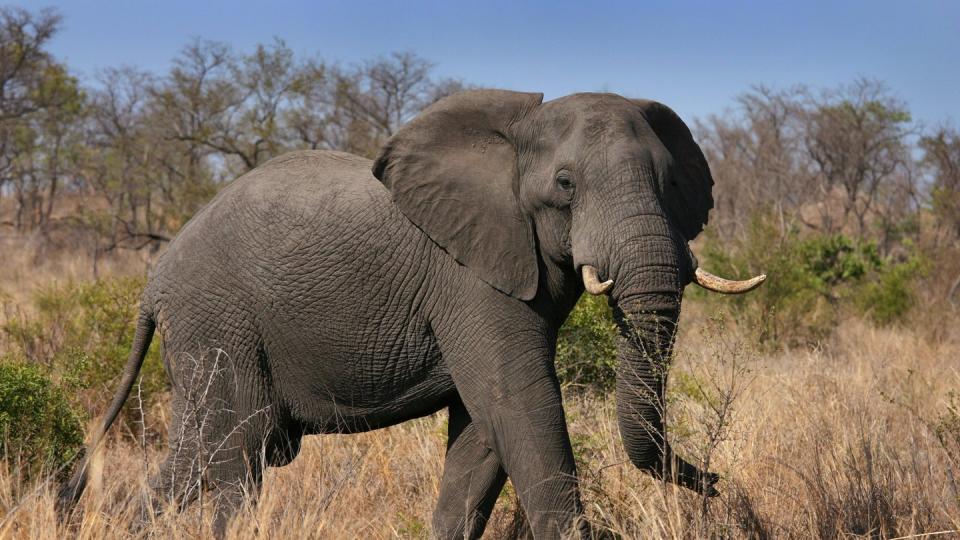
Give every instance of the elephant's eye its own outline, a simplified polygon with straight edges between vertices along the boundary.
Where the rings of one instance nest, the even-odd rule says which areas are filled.
[[[556,177],[556,183],[559,188],[564,191],[573,191],[575,186],[570,176],[569,172],[565,171],[560,171]]]

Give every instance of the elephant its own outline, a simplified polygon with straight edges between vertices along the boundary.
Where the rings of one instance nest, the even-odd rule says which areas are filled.
[[[440,538],[479,537],[508,476],[512,481],[536,539],[588,534],[554,361],[558,330],[583,292],[608,295],[618,330],[617,413],[622,442],[633,466],[706,495],[716,495],[717,474],[702,471],[673,452],[664,434],[664,389],[684,287],[693,281],[718,292],[746,292],[764,280],[729,281],[701,270],[688,245],[704,228],[712,205],[712,176],[702,151],[679,116],[664,104],[603,93],[580,93],[544,102],[542,94],[489,89],[461,92],[430,105],[391,136],[374,160],[335,151],[295,151],[275,158],[231,182],[184,226],[153,268],[142,296],[134,343],[118,389],[90,446],[101,440],[127,398],[155,332],[160,335],[163,362],[172,386],[172,419],[168,455],[151,483],[156,498],[186,505],[205,488],[215,493],[214,533],[220,538],[244,497],[256,498],[266,466],[282,466],[295,458],[305,434],[365,432],[448,409],[448,441],[432,531]],[[87,484],[85,463],[61,488],[57,508],[69,513]]]

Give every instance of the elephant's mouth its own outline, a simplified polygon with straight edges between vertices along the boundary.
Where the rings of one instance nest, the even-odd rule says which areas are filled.
[[[693,277],[693,281],[705,289],[724,294],[740,294],[748,292],[760,286],[766,279],[765,273],[758,275],[746,280],[731,280],[714,275],[696,266]],[[583,265],[581,273],[585,290],[589,293],[596,296],[608,294],[614,283],[611,278],[600,282],[599,273],[596,267],[589,265]]]

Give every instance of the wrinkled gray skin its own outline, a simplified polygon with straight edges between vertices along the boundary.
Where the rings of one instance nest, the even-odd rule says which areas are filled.
[[[511,477],[537,538],[555,538],[574,526],[585,535],[575,466],[554,365],[557,331],[583,291],[580,268],[589,263],[615,282],[610,298],[621,334],[617,394],[620,429],[629,458],[640,469],[711,495],[716,478],[675,457],[663,439],[663,386],[683,290],[696,266],[686,244],[701,231],[712,203],[712,181],[705,159],[683,122],[665,105],[606,94],[577,94],[542,104],[541,94],[486,90],[457,94],[430,107],[394,135],[375,162],[337,152],[294,152],[275,159],[231,183],[181,231],[157,266],[144,293],[134,349],[122,385],[103,426],[105,431],[127,396],[155,328],[159,329],[174,398],[169,456],[152,482],[159,498],[184,503],[197,496],[198,475],[219,499],[214,531],[221,537],[243,494],[257,494],[265,465],[283,466],[296,456],[303,434],[364,432],[449,409],[449,441],[433,528],[438,537],[479,537],[506,478]],[[85,468],[61,491],[60,510],[71,508],[85,485]]]

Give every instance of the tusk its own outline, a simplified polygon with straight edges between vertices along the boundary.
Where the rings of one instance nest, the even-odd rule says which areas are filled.
[[[764,282],[766,278],[765,273],[746,280],[739,281],[735,280],[730,280],[716,276],[697,267],[695,273],[695,282],[705,289],[724,294],[739,294],[748,292],[756,288]]]
[[[613,285],[613,280],[608,280],[601,282],[599,281],[597,269],[590,265],[584,265],[582,268],[582,277],[585,289],[589,293],[596,296],[607,294]]]

